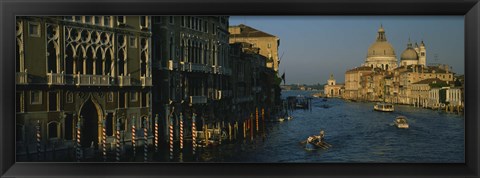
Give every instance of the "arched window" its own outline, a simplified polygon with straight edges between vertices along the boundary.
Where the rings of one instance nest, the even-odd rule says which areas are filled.
[[[53,121],[49,123],[48,124],[48,128],[47,126],[48,132],[47,130],[48,134],[48,138],[58,138],[60,134],[59,133],[60,131],[58,122],[54,121]]]

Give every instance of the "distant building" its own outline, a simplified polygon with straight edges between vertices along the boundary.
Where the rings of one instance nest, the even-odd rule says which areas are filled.
[[[342,96],[342,88],[345,86],[341,84],[337,84],[335,78],[334,80],[333,74],[331,74],[329,80],[327,80],[327,84],[325,85],[324,86],[324,93],[326,97],[338,97]]]
[[[345,92],[342,97],[346,99],[373,101],[382,101],[405,104],[412,104],[419,106],[432,107],[431,103],[451,103],[444,99],[438,99],[438,96],[446,96],[442,93],[435,93],[436,89],[431,86],[437,86],[442,83],[442,87],[452,87],[456,84],[458,89],[450,90],[449,99],[455,103],[463,104],[463,93],[461,80],[456,80],[450,66],[446,65],[426,66],[426,49],[423,40],[418,47],[416,43],[414,48],[409,40],[407,47],[403,52],[401,56],[400,66],[397,68],[397,61],[394,49],[386,40],[385,31],[382,26],[378,31],[377,40],[369,47],[366,61],[359,67],[345,71]],[[442,89],[437,91],[443,92]]]
[[[279,59],[278,49],[280,44],[280,39],[277,37],[268,33],[264,32],[243,24],[235,26],[230,26],[228,30],[230,33],[230,43],[244,42],[249,43],[253,45],[253,47],[257,47],[260,49],[259,53],[267,58],[267,67],[274,69],[274,71],[278,71]]]

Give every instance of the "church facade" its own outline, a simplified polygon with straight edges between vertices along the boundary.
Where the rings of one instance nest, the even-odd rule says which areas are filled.
[[[449,102],[445,100],[441,101],[430,98],[438,95],[428,94],[430,92],[422,90],[447,90],[443,93],[455,93],[455,105],[463,105],[461,96],[458,92],[462,86],[457,84],[457,78],[452,70],[450,66],[444,64],[436,65],[427,65],[427,56],[425,43],[422,40],[419,46],[416,42],[414,46],[409,40],[406,49],[400,54],[400,61],[398,61],[395,51],[391,44],[387,41],[385,29],[380,25],[376,40],[368,49],[365,61],[361,66],[346,71],[345,76],[345,91],[342,95],[343,98],[351,100],[374,101],[383,101],[392,103],[407,104],[412,104],[418,106],[429,107],[438,106],[442,102]]]

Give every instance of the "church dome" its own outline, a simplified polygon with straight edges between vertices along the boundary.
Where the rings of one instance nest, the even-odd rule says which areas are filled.
[[[384,31],[383,26],[381,26],[378,31],[377,39],[376,40],[368,49],[367,57],[395,57],[395,53],[394,49],[391,44],[387,41],[385,34],[385,29]]]
[[[407,48],[404,51],[401,56],[401,60],[418,60],[418,55],[416,51],[412,48],[412,44],[410,42],[407,44]]]

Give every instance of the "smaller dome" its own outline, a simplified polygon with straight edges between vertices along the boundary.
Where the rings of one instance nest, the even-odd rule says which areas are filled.
[[[408,46],[401,55],[401,60],[418,60],[418,55],[416,51],[412,48],[410,44]]]

